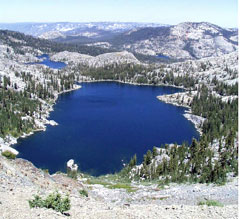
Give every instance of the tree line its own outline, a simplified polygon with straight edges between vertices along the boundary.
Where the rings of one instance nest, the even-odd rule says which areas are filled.
[[[144,179],[145,180],[159,180],[159,183],[180,182],[218,183],[222,183],[226,182],[227,176],[228,173],[232,172],[235,176],[238,175],[238,148],[236,143],[238,127],[238,100],[222,102],[220,98],[213,96],[206,86],[202,85],[198,91],[198,95],[194,97],[191,107],[194,114],[205,117],[206,119],[203,125],[203,133],[199,141],[194,138],[189,146],[186,142],[179,146],[177,144],[171,145],[163,145],[158,150],[155,146],[151,152],[149,149],[143,157],[142,165],[137,167],[137,159],[136,154],[119,174],[125,177],[131,177],[136,180]]]

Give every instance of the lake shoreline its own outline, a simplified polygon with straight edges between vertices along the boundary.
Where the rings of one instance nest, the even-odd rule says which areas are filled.
[[[79,85],[74,85],[74,88],[64,91],[59,92],[54,98],[52,101],[54,102],[50,103],[52,104],[44,102],[47,104],[47,108],[43,109],[47,111],[41,111],[42,115],[42,119],[32,118],[36,120],[35,122],[38,124],[39,127],[35,129],[28,133],[24,133],[20,136],[18,137],[14,137],[10,135],[6,136],[5,139],[1,138],[0,137],[0,142],[1,144],[0,149],[3,151],[1,152],[8,151],[9,151],[16,155],[20,154],[19,153],[14,147],[15,144],[17,144],[17,140],[21,138],[25,138],[31,135],[35,134],[35,132],[42,131],[46,131],[46,126],[49,125],[53,126],[58,125],[54,120],[49,120],[50,112],[54,111],[53,107],[56,103],[56,102],[59,97],[59,95],[73,91],[80,89],[82,87]]]
[[[54,110],[53,108],[56,103],[56,102],[59,97],[59,95],[80,89],[82,87],[78,84],[81,83],[94,83],[109,82],[113,82],[131,85],[138,86],[144,86],[165,87],[171,87],[186,90],[185,88],[177,86],[172,85],[160,84],[156,85],[148,84],[142,84],[138,83],[126,82],[120,80],[116,80],[107,79],[103,80],[82,80],[78,81],[74,88],[64,91],[59,92],[54,98],[52,104],[48,104],[48,109],[44,112],[46,116],[42,116],[44,117],[38,121],[38,126],[40,126],[40,129],[39,127],[33,130],[29,133],[24,133],[20,136],[16,138],[10,135],[6,137],[6,142],[5,140],[1,141],[1,147],[2,151],[6,151],[6,150],[10,151],[15,154],[18,155],[19,153],[14,146],[20,138],[25,138],[39,131],[46,131],[46,126],[49,125],[58,125],[55,121],[51,120],[48,119],[50,115],[50,113]],[[197,116],[191,113],[191,109],[190,107],[183,104],[173,103],[171,103],[167,101],[163,101],[163,102],[177,106],[186,108],[190,109],[184,114],[183,114],[185,118],[193,123],[195,128],[200,135],[201,137],[202,132],[200,126],[200,124],[195,121],[190,117],[193,116]],[[183,91],[175,93],[174,94],[182,93]],[[167,95],[163,95],[161,96],[165,96]],[[158,96],[157,97],[159,100]]]
[[[118,169],[123,164],[119,159],[124,159],[124,163],[128,162],[130,156],[136,153],[140,159],[146,151],[154,146],[160,146],[166,143],[178,142],[180,144],[184,141],[191,142],[192,137],[199,138],[199,134],[190,122],[187,121],[183,116],[185,108],[179,107],[172,107],[165,104],[161,104],[156,98],[157,95],[179,92],[180,90],[175,88],[159,86],[155,88],[151,86],[146,87],[132,86],[130,83],[123,86],[117,82],[109,83],[104,83],[94,84],[86,83],[80,84],[84,89],[61,96],[50,118],[58,122],[60,126],[55,128],[50,126],[47,130],[47,133],[40,133],[26,140],[22,140],[18,142],[16,149],[19,149],[22,158],[29,160],[41,167],[48,168],[52,173],[62,168],[62,164],[68,159],[73,159],[77,161],[79,165],[83,164],[82,171],[88,171],[88,167],[94,166],[96,162],[91,162],[82,157],[82,153],[90,155],[94,151],[107,150],[105,155],[107,160],[112,158],[110,151],[124,150],[124,152],[118,160],[117,156],[111,162],[113,172]],[[45,146],[46,149],[41,149],[41,154],[49,154],[49,164],[44,164],[43,159],[37,158],[45,155],[37,155],[38,147]],[[64,144],[70,148],[74,147],[75,153],[71,153],[67,148],[67,154],[61,155],[64,150]],[[52,156],[62,158],[57,162],[50,162]],[[175,121],[179,121],[182,125],[183,129],[179,130]],[[106,171],[100,172],[99,174],[109,173],[112,169],[108,166]],[[120,140],[122,135],[116,134],[122,132],[126,139],[125,141]],[[88,145],[91,150],[85,149],[84,145]],[[163,125],[160,124],[166,124],[164,130],[162,130]],[[49,147],[55,148],[48,152]],[[101,118],[106,118],[103,124]],[[63,136],[69,136],[66,141]],[[147,132],[144,127],[149,127]],[[126,149],[120,149],[126,145]],[[94,125],[90,122],[94,120]],[[55,140],[51,140],[53,135]],[[30,145],[35,145],[33,149]],[[120,95],[123,99],[119,100]],[[109,130],[106,134],[105,129]],[[87,119],[90,115],[91,119]],[[90,128],[95,126],[98,128]],[[138,149],[134,148],[138,145]],[[101,136],[98,141],[98,136]],[[120,111],[118,113],[118,106]],[[102,159],[100,155],[99,160]],[[97,140],[91,140],[92,138]]]
[[[187,109],[183,115],[187,120],[191,121],[198,132],[199,132],[200,136],[202,135],[202,126],[205,120],[206,119],[202,117],[194,114],[192,112],[190,104],[192,102],[193,98],[196,94],[196,91],[192,91],[191,93],[187,92],[178,92],[173,94],[161,95],[157,96],[157,99],[168,104],[169,104],[181,107],[187,108]]]
[[[161,87],[167,87],[178,88],[184,90],[184,91],[188,89],[182,86],[170,85],[162,83],[160,84],[152,84],[142,83],[130,82],[126,82],[121,80],[107,79],[101,79],[97,80],[93,79],[91,80],[81,80],[77,82],[80,83],[90,83],[107,82],[115,82],[119,83],[132,85],[137,86],[144,86]]]
[[[37,128],[33,130],[29,133],[25,133],[17,138],[10,136],[7,137],[7,141],[2,142],[2,146],[1,146],[4,150],[2,151],[4,151],[8,150],[17,155],[18,155],[19,152],[15,149],[13,145],[17,144],[17,140],[21,138],[25,138],[39,131],[46,131],[46,126],[49,125],[58,125],[55,121],[51,120],[48,119],[50,115],[50,112],[54,111],[53,107],[56,103],[56,102],[59,97],[59,95],[73,91],[80,89],[82,87],[78,84],[85,83],[94,83],[109,82],[113,82],[131,85],[138,86],[144,86],[165,87],[171,87],[186,90],[185,88],[178,86],[162,84],[155,85],[149,84],[136,83],[130,82],[126,82],[119,80],[103,79],[105,80],[81,80],[76,83],[75,88],[64,91],[59,92],[53,99],[53,103],[48,105],[48,110],[44,112],[47,115],[41,119],[39,125],[42,128]],[[201,136],[202,132],[200,127],[199,129],[199,123],[194,122],[194,120],[190,119],[190,115],[196,116],[195,115],[191,113],[190,107],[183,104],[173,103],[171,103],[167,101],[163,101],[163,102],[177,106],[189,109],[185,114],[183,114],[185,118],[193,123],[195,128],[200,134]],[[181,93],[185,91],[180,91],[182,92],[173,93],[176,94]],[[160,95],[163,96],[167,96],[165,95]],[[159,96],[156,97],[159,99]]]
[[[175,106],[187,108],[186,113],[183,114],[184,117],[188,120],[192,122],[195,128],[201,136],[202,134],[202,129],[201,127],[205,119],[203,117],[193,114],[190,106],[182,103],[180,103],[175,100],[171,100],[171,98],[167,99],[169,95],[160,95],[156,97],[156,98],[163,102],[167,103],[165,104],[170,104]],[[182,92],[178,92],[174,93],[174,95],[183,94],[187,89],[181,86],[169,85],[163,84],[152,85],[154,84],[140,83],[130,82],[126,82],[119,80],[105,79],[101,79],[103,80],[92,80],[82,81],[78,83],[92,83],[111,82],[115,82],[119,83],[132,85],[137,86],[147,86],[162,87],[160,86],[177,88],[184,90]],[[165,98],[166,96],[166,100]]]

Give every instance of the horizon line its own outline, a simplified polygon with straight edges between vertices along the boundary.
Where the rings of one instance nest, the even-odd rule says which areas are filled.
[[[172,26],[177,25],[183,23],[208,23],[216,25],[220,27],[229,28],[233,28],[238,29],[238,26],[231,27],[227,27],[221,26],[217,24],[207,21],[183,21],[176,24],[171,24],[159,22],[152,22],[134,21],[32,21],[8,22],[1,22],[0,20],[0,24],[35,24],[48,23],[46,24],[63,23],[130,23],[147,24],[158,24]]]

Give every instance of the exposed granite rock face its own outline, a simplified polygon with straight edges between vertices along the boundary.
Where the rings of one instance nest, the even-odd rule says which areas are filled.
[[[189,120],[194,124],[196,128],[199,132],[201,134],[202,134],[201,129],[203,124],[206,119],[200,116],[194,115],[188,112],[189,113],[185,113],[184,116],[185,118]]]
[[[26,64],[27,63],[37,62],[42,61],[35,56],[42,54],[41,50],[34,49],[30,47],[25,46],[21,46],[21,48],[26,54],[17,53],[14,48],[6,44],[4,44],[1,40],[0,45],[0,83],[2,83],[4,76],[10,79],[11,83],[6,88],[17,92],[23,92],[27,85],[27,81],[23,79],[22,73],[30,76],[36,85],[48,86],[49,81],[50,77],[56,79],[56,83],[60,84],[60,79],[57,74],[58,74],[58,70],[54,69],[49,69],[47,66],[38,64],[34,65]],[[34,120],[35,131],[40,130],[46,130],[46,124],[53,125],[53,126],[58,124],[55,121],[51,120],[49,122],[48,118],[50,113],[53,109],[52,107],[58,96],[62,92],[51,89],[53,88],[47,88],[52,91],[53,98],[50,102],[37,97],[34,93],[30,95],[30,99],[40,101],[42,104],[42,111],[34,111],[32,116],[22,114],[22,120]],[[18,143],[17,142],[15,137],[9,135],[4,138],[0,138],[0,151],[4,151],[8,150],[15,154],[18,154],[17,150],[16,150],[8,146]],[[9,36],[7,41],[14,42],[20,42],[24,44],[25,41],[13,38],[12,36]],[[74,84],[72,89],[67,90],[62,91],[64,92],[80,88],[79,85]],[[28,133],[23,133],[22,138],[28,136],[34,132]]]
[[[237,218],[237,208],[238,186],[237,178],[232,178],[233,181],[223,186],[219,187],[212,185],[176,185],[172,184],[168,187],[160,190],[156,184],[147,185],[135,183],[130,184],[136,191],[129,193],[124,189],[111,189],[102,185],[88,184],[88,178],[79,178],[75,181],[64,174],[57,174],[51,175],[35,167],[29,162],[22,159],[18,159],[11,161],[0,156],[0,210],[2,218],[65,218],[67,217],[51,210],[43,209],[29,209],[28,200],[32,198],[37,193],[45,197],[50,193],[58,189],[61,194],[69,193],[72,207],[69,212],[72,218],[79,218],[79,215],[84,218],[199,218],[207,218],[210,214],[212,218]],[[191,62],[176,63],[165,67],[164,70],[173,70],[174,75],[182,75],[189,74],[193,75],[206,84],[215,76],[219,79],[227,83],[235,83],[237,80],[236,72],[231,75],[224,68],[227,64],[234,72],[237,65],[237,54],[229,54],[216,58],[212,58]],[[17,83],[19,92],[23,90],[26,84],[21,78],[16,76],[14,72],[19,72],[24,71],[29,74],[39,83],[43,84],[47,81],[43,74],[44,70],[51,71],[47,67],[38,65],[26,65],[23,63],[37,61],[36,54],[41,54],[41,51],[33,50],[32,48],[24,47],[25,55],[15,54],[11,47],[4,45],[0,45],[0,76],[9,76],[13,83]],[[117,63],[139,63],[132,54],[127,52],[106,54],[95,57],[74,53],[64,52],[56,55],[68,62],[78,63],[96,67]],[[36,112],[34,113],[33,117],[38,128],[44,130],[46,122],[55,126],[55,123],[47,120],[50,110],[52,110],[52,106],[42,100],[42,115]],[[222,208],[214,207],[202,207],[196,205],[200,200],[211,199],[217,200],[226,205]],[[183,103],[187,106],[191,100],[192,96],[187,93],[179,99],[179,104]],[[89,198],[81,197],[78,192],[83,189],[89,190]],[[59,70],[54,70],[50,72],[52,76],[58,75]],[[8,144],[13,143],[17,140],[10,137]],[[69,69],[60,73],[68,75]],[[56,99],[59,92],[54,92],[53,94]],[[69,164],[74,170],[74,161]],[[10,38],[10,40],[17,42],[19,39]],[[206,66],[200,66],[203,60]],[[27,115],[22,119],[31,119]],[[110,180],[108,182],[111,186],[114,182]],[[176,93],[176,97],[174,102],[178,102]],[[79,88],[79,86],[75,86],[73,89]],[[14,89],[10,85],[9,89]]]
[[[194,115],[191,113],[190,104],[191,106],[192,101],[194,96],[197,95],[197,91],[190,91],[188,92],[182,92],[166,95],[157,96],[157,97],[159,100],[173,105],[185,107],[190,109],[190,110],[186,111],[186,112],[184,115],[185,118],[189,120],[193,123],[200,134],[202,134],[201,129],[202,126],[205,120],[206,119],[200,116]]]
[[[63,51],[65,52],[60,52],[55,54],[51,56],[51,59],[55,61],[63,61],[67,63],[81,64],[86,65],[90,67],[102,67],[107,66],[113,64],[125,64],[127,63],[140,64],[140,63],[135,57],[133,54],[126,51],[120,52],[107,53],[96,56],[96,57],[73,52]]]
[[[163,74],[164,75],[168,73],[172,72],[175,77],[181,76],[185,76],[192,77],[198,80],[198,84],[203,83],[208,86],[214,78],[215,79],[220,82],[230,85],[235,85],[238,81],[238,52],[231,52],[233,53],[226,54],[219,57],[214,57],[204,58],[197,60],[190,60],[182,62],[178,62],[161,66],[156,68],[152,73],[159,75]]]
[[[78,165],[74,163],[74,161],[75,160],[71,159],[67,162],[67,168],[69,171],[73,171],[77,172],[78,168]]]
[[[9,146],[13,145],[11,144],[16,144],[17,142],[15,138],[11,136],[8,136],[4,139],[0,137],[0,153],[2,152],[9,151],[14,154],[17,155],[19,154],[19,152],[13,148]]]
[[[182,62],[173,63],[165,66],[160,69],[156,69],[152,72],[159,74],[162,72],[168,73],[171,72],[176,77],[191,77],[199,81],[195,86],[190,88],[196,91],[190,91],[158,96],[157,98],[161,101],[178,106],[181,106],[189,108],[193,99],[193,97],[197,95],[196,89],[204,83],[209,89],[212,95],[216,97],[221,98],[223,102],[231,101],[239,97],[235,95],[229,95],[231,96],[223,95],[219,95],[214,89],[215,86],[210,83],[214,80],[229,85],[235,85],[238,81],[238,52],[233,52],[228,54],[218,57],[203,58],[199,60],[194,60]],[[193,122],[195,126],[201,135],[201,126],[205,120],[203,117],[192,115],[190,109],[184,116],[188,119]]]
[[[195,94],[196,96],[197,92],[198,91],[193,91],[191,92],[181,92],[172,94],[164,95],[157,96],[157,98],[161,101],[166,102],[164,103],[169,103],[177,106],[181,106],[185,107],[190,108],[190,105]]]
[[[65,38],[65,35],[62,33],[58,31],[54,30],[46,32],[45,32],[38,37],[40,38],[52,40],[51,39],[61,38],[59,37]]]
[[[122,37],[127,42],[122,45],[123,48],[143,54],[155,55],[160,54],[170,57],[174,59],[199,59],[205,57],[215,56],[219,56],[236,51],[238,47],[236,39],[238,32],[235,30],[225,29],[213,24],[205,22],[196,23],[190,22],[187,22],[176,25],[167,27],[147,28],[138,30],[122,36]]]

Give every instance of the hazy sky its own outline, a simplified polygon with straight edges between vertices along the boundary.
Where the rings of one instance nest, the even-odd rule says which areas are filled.
[[[78,22],[113,21],[142,22],[153,22],[169,24],[175,24],[186,21],[198,22],[203,21],[210,22],[225,27],[237,27],[237,0],[0,0],[0,22],[58,22],[63,21]]]

